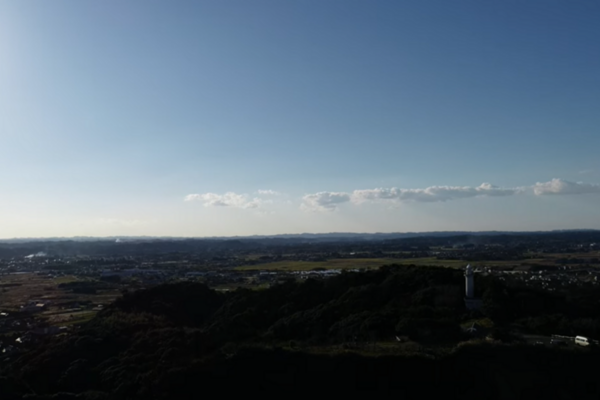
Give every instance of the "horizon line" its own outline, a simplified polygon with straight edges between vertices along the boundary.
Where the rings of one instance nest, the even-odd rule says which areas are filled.
[[[540,230],[482,230],[474,231],[464,230],[414,231],[372,232],[331,232],[313,233],[309,232],[297,233],[265,234],[243,235],[219,236],[171,236],[137,235],[83,236],[85,235],[69,236],[58,236],[24,237],[0,238],[0,242],[7,241],[48,240],[65,240],[88,239],[108,240],[115,239],[217,239],[240,238],[267,238],[287,236],[324,235],[399,235],[416,234],[420,235],[446,233],[465,233],[472,234],[495,233],[501,234],[506,233],[545,233],[568,232],[586,232],[600,231],[600,229],[585,228],[579,229],[562,229]]]

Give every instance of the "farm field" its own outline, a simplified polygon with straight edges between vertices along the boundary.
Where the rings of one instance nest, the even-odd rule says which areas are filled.
[[[416,258],[395,260],[395,264],[406,265],[429,266],[439,266],[457,268],[462,268],[469,264],[481,267],[497,267],[518,266],[526,264],[540,264],[548,261],[541,259],[533,259],[511,260],[504,261],[502,260],[480,261],[472,260],[450,260],[438,259],[434,257],[426,257],[422,258]]]
[[[96,315],[97,311],[81,311],[79,312],[67,313],[63,313],[55,315],[48,317],[48,321],[52,324],[66,326],[83,323],[88,321],[92,319]]]
[[[519,260],[493,260],[487,261],[465,260],[439,259],[435,257],[407,258],[359,258],[353,259],[347,258],[313,262],[309,261],[282,261],[238,267],[236,270],[248,271],[253,270],[276,271],[307,271],[317,269],[371,269],[390,264],[425,266],[437,266],[453,268],[463,268],[466,264],[470,264],[481,267],[516,267],[528,265],[545,265],[558,266],[557,259],[561,259],[570,257],[593,261],[597,254],[540,254],[535,258],[526,258]]]
[[[66,325],[80,323],[92,318],[95,312],[90,309],[99,304],[108,304],[121,294],[118,290],[103,290],[93,294],[75,293],[70,290],[59,287],[60,284],[81,281],[73,276],[65,276],[54,278],[33,273],[25,273],[23,274],[9,274],[0,276],[0,310],[7,311],[19,311],[21,307],[31,301],[41,302],[48,305],[43,312],[34,314],[35,317],[45,319],[54,324]],[[89,306],[77,306],[76,303],[87,304]]]
[[[398,259],[378,258],[358,258],[356,259],[334,259],[323,261],[309,262],[311,261],[286,261],[276,262],[246,266],[236,268],[236,270],[258,270],[281,271],[309,271],[316,268],[331,269],[369,269],[378,268],[383,265],[397,263]]]
[[[7,310],[11,310],[15,311],[19,310],[20,306],[31,300],[55,300],[61,297],[63,293],[58,291],[57,284],[51,279],[31,273],[25,273],[23,274],[12,274],[0,276],[0,308]]]

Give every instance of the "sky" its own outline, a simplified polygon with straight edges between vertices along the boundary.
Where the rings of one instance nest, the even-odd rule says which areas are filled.
[[[0,238],[95,236],[180,236],[189,237],[341,232],[391,232],[583,229],[600,229],[600,2],[593,0],[566,1],[396,0],[252,0],[166,0],[42,1],[3,0],[0,4]]]

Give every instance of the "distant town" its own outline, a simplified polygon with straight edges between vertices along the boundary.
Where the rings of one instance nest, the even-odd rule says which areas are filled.
[[[455,235],[436,234],[403,237],[383,236],[341,236],[210,239],[159,239],[39,241],[6,241],[0,244],[0,333],[6,335],[0,345],[0,357],[16,353],[23,347],[43,336],[67,334],[86,322],[122,294],[163,284],[187,281],[201,282],[218,291],[231,291],[240,288],[259,290],[290,280],[323,279],[346,272],[355,272],[379,268],[383,265],[416,266],[435,266],[459,269],[470,263],[476,276],[493,276],[509,284],[533,287],[551,292],[566,287],[597,286],[600,272],[600,231],[574,231],[572,232],[481,234],[460,233]]]

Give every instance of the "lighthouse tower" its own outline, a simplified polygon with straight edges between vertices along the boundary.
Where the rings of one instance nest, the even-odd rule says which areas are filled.
[[[465,275],[465,286],[466,290],[465,294],[467,299],[472,299],[474,296],[474,282],[473,269],[470,264],[466,266],[464,277]]]
[[[474,297],[474,273],[473,269],[471,265],[467,265],[465,269],[465,274],[464,272],[465,280],[465,300],[464,298],[466,308],[470,310],[476,310],[482,308],[482,299]]]

